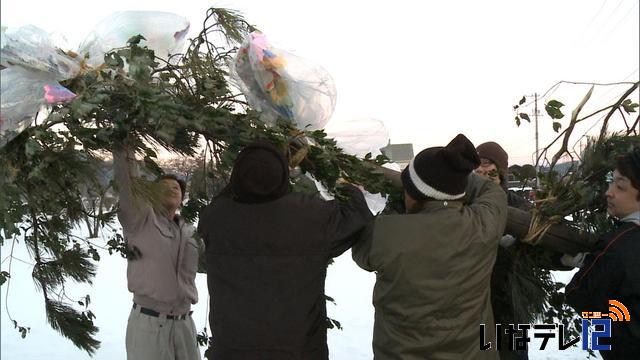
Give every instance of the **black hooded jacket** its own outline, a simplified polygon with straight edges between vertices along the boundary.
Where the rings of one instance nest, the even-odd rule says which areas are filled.
[[[315,359],[328,359],[324,286],[328,261],[351,247],[365,224],[373,218],[360,191],[349,184],[344,189],[350,198],[345,204],[338,201],[323,201],[314,196],[297,193],[289,193],[273,201],[257,203],[236,202],[231,196],[220,196],[204,209],[197,229],[206,243],[207,274],[210,297],[210,324],[213,333],[213,359],[258,359],[262,360]]]
[[[629,321],[612,321],[611,337],[609,343],[612,347],[610,351],[601,351],[601,356],[605,359],[638,359],[640,353],[640,226],[630,222],[621,225],[614,231],[605,235],[599,243],[599,250],[589,255],[580,271],[576,273],[566,288],[566,300],[578,313],[587,312],[610,313],[610,308],[609,300],[616,300],[624,305],[628,310],[630,317]]]

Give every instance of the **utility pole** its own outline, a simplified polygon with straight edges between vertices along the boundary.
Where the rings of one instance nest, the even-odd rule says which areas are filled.
[[[535,168],[536,172],[536,188],[538,188],[539,184],[539,175],[538,177],[539,169],[539,144],[538,121],[538,95],[536,92],[534,95],[534,108],[535,130],[535,142],[536,150],[535,148],[536,160]]]
[[[532,95],[524,95],[522,100],[520,104],[514,106],[514,110],[517,110],[525,101],[526,103],[526,98],[534,97],[534,110],[533,114],[535,125],[535,156],[534,163],[535,161],[536,182],[535,186],[538,187],[540,182],[540,178],[538,174],[540,170],[539,158],[540,154],[539,149],[539,123],[538,119],[540,115],[538,108],[538,94],[537,92]],[[531,115],[526,113],[520,113],[516,118],[520,115],[526,115],[526,117],[522,117],[527,121],[531,121],[530,120]],[[532,103],[529,103],[525,105],[526,107]]]
[[[538,122],[538,97],[536,92],[534,95],[534,109],[535,129],[535,142],[536,150],[535,148],[536,158],[536,170],[537,170],[539,154],[539,143]]]

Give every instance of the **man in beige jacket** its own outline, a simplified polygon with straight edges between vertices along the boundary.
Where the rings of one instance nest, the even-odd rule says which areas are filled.
[[[155,206],[134,194],[131,187],[139,176],[134,156],[130,151],[114,151],[114,179],[119,195],[119,205],[118,218],[122,226],[126,243],[133,256],[129,256],[127,270],[128,289],[133,293],[133,306],[129,317],[126,335],[127,359],[132,360],[193,360],[200,359],[200,352],[196,340],[196,329],[191,314],[191,305],[199,301],[195,282],[199,253],[203,250],[200,242],[193,237],[195,229],[176,213],[184,198],[186,187],[183,181],[174,176],[168,175],[161,176],[158,181],[162,188],[160,204]]]

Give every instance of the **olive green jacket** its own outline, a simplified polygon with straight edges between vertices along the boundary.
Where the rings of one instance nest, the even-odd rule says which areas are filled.
[[[376,272],[377,278],[373,296],[375,315],[373,346],[375,359],[402,359],[406,360],[443,359],[498,359],[497,351],[480,351],[479,324],[486,324],[486,341],[492,341],[495,350],[493,317],[490,298],[490,280],[499,240],[505,228],[507,205],[505,191],[484,178],[471,174],[465,204],[460,201],[429,201],[418,214],[380,216],[363,231],[363,238],[352,249],[353,260],[363,269]]]

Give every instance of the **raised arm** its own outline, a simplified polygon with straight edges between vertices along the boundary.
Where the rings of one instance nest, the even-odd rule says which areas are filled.
[[[376,270],[371,262],[370,257],[373,239],[373,234],[375,226],[375,221],[372,221],[361,231],[359,240],[355,243],[352,249],[352,258],[355,263],[362,269],[370,272]]]
[[[481,227],[485,233],[483,237],[486,241],[497,240],[502,236],[506,225],[507,215],[507,198],[504,190],[489,180],[478,175],[472,173],[469,177],[466,191],[469,204],[468,208],[476,215],[475,219],[481,223]]]
[[[126,147],[113,151],[113,158],[114,178],[115,186],[119,196],[119,203],[118,218],[124,229],[128,231],[135,232],[139,226],[146,217],[151,209],[147,202],[136,197],[133,191],[133,183],[139,176],[139,170],[133,152]]]
[[[352,246],[359,238],[360,232],[367,223],[374,218],[368,207],[361,191],[352,185],[344,185],[345,192],[350,199],[344,203],[337,200],[333,200],[331,206],[333,207],[327,230],[327,236],[329,240],[330,249],[329,253],[332,258],[340,255]]]

